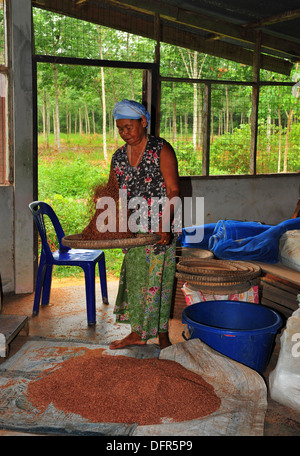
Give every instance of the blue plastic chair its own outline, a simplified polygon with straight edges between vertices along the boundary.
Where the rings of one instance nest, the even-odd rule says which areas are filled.
[[[29,204],[29,208],[33,215],[41,239],[42,245],[40,259],[37,276],[33,310],[33,314],[37,315],[39,311],[39,305],[46,305],[49,303],[51,287],[52,273],[53,265],[79,266],[84,270],[85,276],[86,301],[88,325],[94,325],[96,321],[95,273],[95,265],[98,263],[103,304],[108,304],[107,283],[106,275],[105,256],[103,250],[94,250],[74,249],[62,245],[62,239],[65,235],[57,216],[51,206],[44,202],[36,201]],[[44,217],[46,214],[51,221],[55,230],[59,244],[59,249],[52,253],[48,242]]]

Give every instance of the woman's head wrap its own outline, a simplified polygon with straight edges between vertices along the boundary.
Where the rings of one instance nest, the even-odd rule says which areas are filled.
[[[141,104],[132,100],[123,99],[122,101],[116,103],[113,110],[113,115],[115,120],[122,119],[139,119],[143,116],[145,116],[147,120],[147,127],[150,120],[150,115],[144,106]]]

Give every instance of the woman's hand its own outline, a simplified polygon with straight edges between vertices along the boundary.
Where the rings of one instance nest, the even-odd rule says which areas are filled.
[[[155,243],[157,244],[166,245],[170,244],[172,236],[172,233],[168,232],[162,232],[158,233],[161,237],[160,240]]]

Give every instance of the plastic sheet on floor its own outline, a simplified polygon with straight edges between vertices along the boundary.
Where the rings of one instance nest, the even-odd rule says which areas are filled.
[[[222,355],[208,346],[199,339],[192,339],[182,343],[175,344],[161,351],[159,359],[169,359],[179,363],[202,376],[205,381],[214,386],[215,391],[221,400],[221,405],[219,410],[203,418],[185,422],[146,426],[140,426],[135,429],[133,435],[160,435],[164,436],[179,435],[202,436],[262,436],[264,431],[264,420],[267,407],[267,390],[263,378],[255,371]]]
[[[161,351],[156,344],[131,347],[121,350],[109,350],[107,346],[87,343],[65,341],[33,340],[26,343],[17,353],[2,364],[0,368],[0,427],[9,430],[45,434],[89,435],[158,436],[202,436],[226,435],[230,436],[249,435],[263,435],[264,419],[267,406],[265,382],[261,376],[251,369],[216,352],[198,339],[194,339],[181,343],[175,344]],[[140,426],[136,423],[93,423],[78,415],[57,410],[52,403],[42,412],[34,408],[25,395],[28,383],[45,370],[54,368],[72,356],[79,356],[92,348],[105,349],[103,354],[130,356],[138,358],[147,358],[156,357],[173,360],[202,376],[208,383],[212,384],[221,401],[220,409],[207,417],[178,423],[171,422],[154,425]]]

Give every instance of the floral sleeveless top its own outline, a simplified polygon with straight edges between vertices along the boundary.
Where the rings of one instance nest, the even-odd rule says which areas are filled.
[[[153,196],[161,197],[166,195],[165,184],[160,169],[160,153],[162,148],[166,143],[165,139],[149,136],[145,151],[141,160],[137,167],[131,166],[127,157],[127,144],[125,144],[118,149],[113,155],[112,160],[112,165],[117,177],[120,189],[126,189],[127,191],[128,198],[136,196],[142,196],[146,198]]]
[[[139,164],[135,167],[130,165],[127,155],[127,144],[122,145],[113,155],[112,160],[112,166],[117,178],[120,189],[126,190],[127,194],[127,201],[134,197],[142,197],[146,202],[149,216],[151,209],[151,202],[153,208],[153,197],[159,199],[166,196],[166,186],[160,170],[160,155],[162,147],[166,144],[165,140],[161,138],[153,136],[149,136],[145,151]],[[151,233],[151,223],[148,218],[148,228],[144,228]]]

